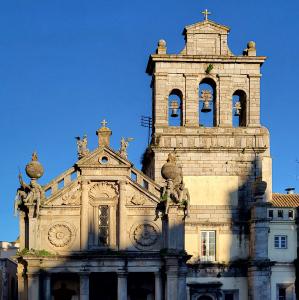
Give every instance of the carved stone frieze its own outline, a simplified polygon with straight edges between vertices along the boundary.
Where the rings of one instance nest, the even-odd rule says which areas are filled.
[[[62,200],[62,205],[78,205],[80,204],[80,200],[81,192],[79,184],[76,188],[65,193],[62,197],[61,202]]]
[[[145,204],[145,198],[143,196],[136,194],[134,195],[133,195],[130,201],[130,205],[131,204],[138,206],[141,206]]]
[[[59,248],[65,247],[70,245],[69,244],[71,243],[73,234],[72,229],[67,225],[63,223],[59,224],[56,224],[52,225],[48,231],[48,239],[52,246]]]
[[[118,196],[118,186],[116,183],[112,182],[98,182],[91,187],[89,191],[89,198],[93,200],[101,199],[106,198],[114,198]]]

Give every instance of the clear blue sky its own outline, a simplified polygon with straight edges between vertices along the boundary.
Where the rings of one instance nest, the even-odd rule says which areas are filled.
[[[281,1],[259,0],[244,1],[236,0],[184,1],[162,0],[142,1],[100,0],[79,1],[71,0],[12,0],[0,2],[0,119],[1,141],[0,230],[0,240],[14,240],[18,234],[18,219],[13,217],[13,202],[18,183],[17,175],[19,167],[23,170],[33,150],[37,150],[45,169],[45,176],[39,181],[44,184],[71,166],[76,161],[76,143],[74,137],[88,133],[90,149],[95,148],[97,142],[95,133],[104,117],[109,121],[109,126],[113,131],[112,146],[117,149],[122,135],[136,138],[129,146],[129,158],[139,167],[140,156],[146,145],[146,130],[140,126],[140,115],[150,115],[151,101],[150,78],[144,73],[149,54],[154,52],[158,39],[166,39],[169,53],[178,53],[184,46],[182,31],[184,26],[202,20],[201,10],[208,8],[212,13],[212,20],[231,27],[229,42],[231,50],[240,55],[249,40],[256,40],[258,54],[269,56],[262,69],[261,101],[262,123],[270,129],[273,164],[273,191],[282,192],[286,186],[295,186],[299,192],[299,164],[295,161],[299,158],[298,145],[299,100],[296,91],[299,85],[298,73],[299,67],[298,55],[299,43],[299,2],[294,0]]]

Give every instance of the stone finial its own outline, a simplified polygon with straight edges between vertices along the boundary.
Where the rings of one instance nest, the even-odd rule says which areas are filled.
[[[167,162],[162,166],[161,173],[162,177],[166,180],[174,180],[179,176],[181,175],[181,168],[177,165],[176,158],[176,154],[173,152],[172,152],[168,154]]]
[[[159,39],[158,46],[156,52],[158,54],[166,54],[167,49],[166,45],[166,41],[162,39],[160,41]]]
[[[102,126],[96,133],[98,137],[98,143],[99,147],[102,146],[109,146],[110,144],[110,136],[112,135],[112,131],[107,127],[106,128],[107,122],[105,119],[101,122]]]
[[[247,47],[244,51],[244,55],[247,56],[256,56],[256,43],[254,41],[250,41],[247,43]]]
[[[41,177],[44,173],[44,169],[40,162],[38,160],[37,152],[33,152],[32,157],[32,158],[31,162],[28,163],[25,168],[26,174],[32,179],[37,179]]]

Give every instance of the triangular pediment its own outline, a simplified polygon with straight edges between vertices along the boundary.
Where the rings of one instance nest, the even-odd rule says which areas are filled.
[[[185,34],[205,33],[225,34],[228,34],[229,30],[230,31],[229,27],[216,23],[210,20],[205,20],[207,21],[199,22],[186,26],[183,33]]]
[[[75,180],[65,187],[63,189],[59,190],[46,200],[43,206],[73,206],[80,205],[81,197],[81,188],[80,184],[78,180]]]
[[[92,152],[88,154],[83,158],[79,160],[76,164],[81,168],[88,167],[101,167],[118,166],[131,167],[132,165],[129,161],[120,155],[120,154],[108,147],[99,147]]]
[[[129,186],[128,187],[126,199],[126,204],[127,206],[140,207],[153,207],[155,208],[159,202],[159,198],[155,195],[151,194],[150,192],[143,188],[139,185],[134,183],[135,182],[130,182]]]

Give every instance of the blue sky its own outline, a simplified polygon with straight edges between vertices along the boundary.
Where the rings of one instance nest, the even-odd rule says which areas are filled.
[[[2,143],[0,148],[1,178],[0,201],[0,240],[14,240],[18,234],[18,220],[13,215],[13,202],[18,183],[17,176],[19,167],[23,170],[33,151],[37,150],[46,172],[40,181],[43,185],[76,162],[76,141],[73,137],[87,133],[89,140],[89,148],[94,149],[97,143],[95,132],[99,127],[101,119],[106,118],[112,131],[112,147],[118,149],[121,136],[136,138],[129,146],[129,158],[139,168],[141,155],[147,143],[147,131],[139,125],[141,115],[150,115],[151,101],[150,78],[145,73],[148,56],[154,52],[158,39],[166,39],[169,53],[178,53],[184,46],[182,31],[185,26],[202,20],[201,10],[207,8],[212,12],[211,19],[230,27],[229,45],[234,54],[241,54],[249,40],[256,41],[258,55],[269,56],[262,69],[261,100],[261,122],[271,130],[271,151],[273,159],[273,191],[282,192],[286,186],[295,186],[299,191],[299,168],[298,135],[299,105],[296,89],[299,85],[298,75],[299,65],[298,57],[299,41],[299,2],[294,0],[283,1],[255,0],[248,1],[232,0],[197,1],[193,0],[176,1],[164,0],[141,1],[99,0],[80,1],[60,0],[33,0],[19,1],[12,0],[0,2],[0,126]]]

